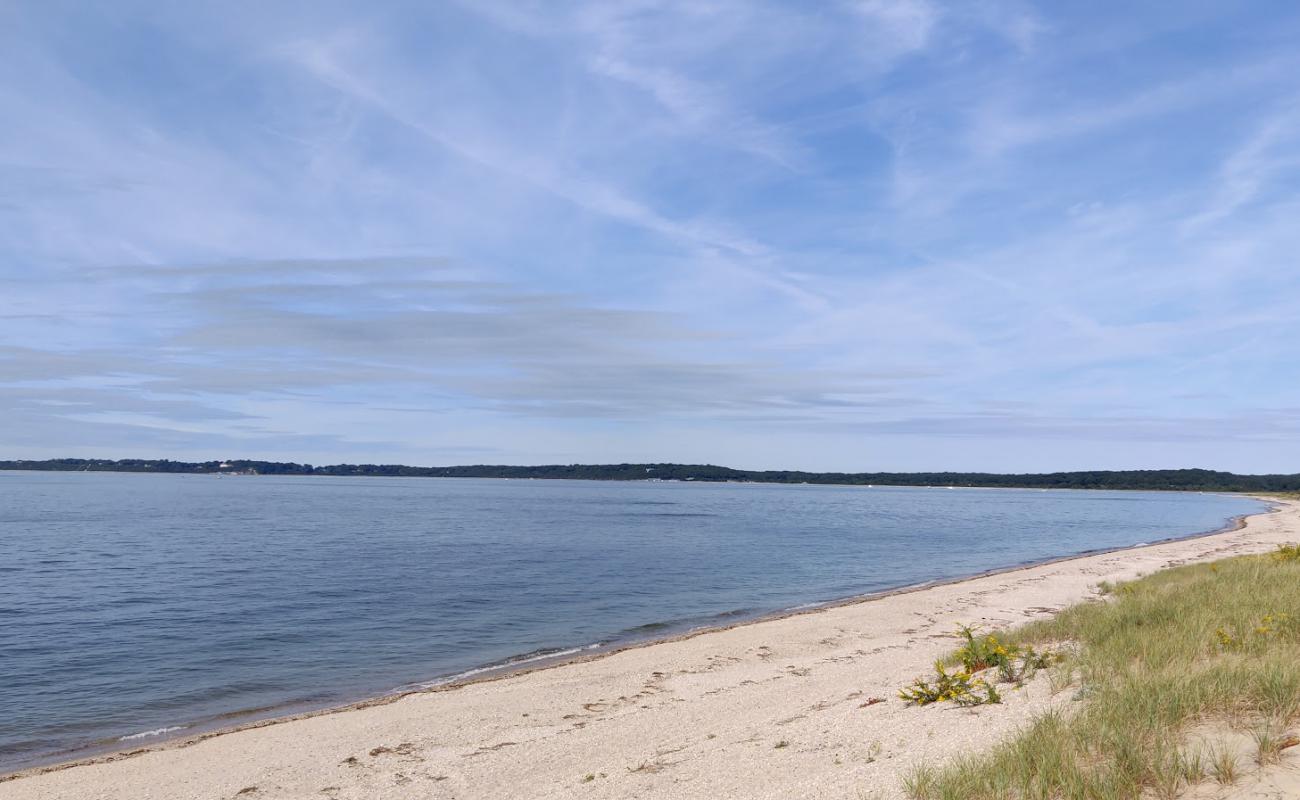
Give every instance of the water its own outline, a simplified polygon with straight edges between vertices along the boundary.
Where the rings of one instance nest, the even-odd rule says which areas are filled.
[[[1260,510],[1263,504],[1245,498],[1192,494],[718,484],[113,474],[107,473],[0,473],[0,771],[80,755],[88,747],[124,747],[260,715],[338,703],[533,653],[650,637],[822,601],[1096,549],[1123,546],[1217,529],[1233,516]]]

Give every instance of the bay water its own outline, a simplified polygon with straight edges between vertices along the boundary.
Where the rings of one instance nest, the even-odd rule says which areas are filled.
[[[297,710],[321,707],[474,673],[480,669],[674,634],[853,596],[1091,551],[1209,532],[1265,505],[1249,498],[1213,494],[680,483],[0,472],[0,772]]]

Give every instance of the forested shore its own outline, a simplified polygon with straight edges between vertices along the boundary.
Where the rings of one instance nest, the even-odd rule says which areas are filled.
[[[540,465],[536,466],[482,465],[427,467],[391,464],[340,464],[320,466],[305,463],[243,460],[188,462],[163,459],[65,459],[0,461],[0,470],[74,471],[267,475],[301,475],[609,480],[620,481],[639,480],[764,483],[1070,489],[1290,492],[1300,491],[1300,474],[1241,474],[1200,469],[1094,471],[1010,474],[959,472],[813,472],[786,470],[744,470],[712,465],[654,464]]]

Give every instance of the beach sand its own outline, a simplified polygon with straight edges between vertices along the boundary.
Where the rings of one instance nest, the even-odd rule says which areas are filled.
[[[900,777],[913,765],[978,751],[1007,736],[1045,707],[1072,704],[1069,690],[1053,695],[1045,678],[1007,694],[1004,704],[963,710],[946,704],[922,708],[906,707],[896,692],[954,646],[953,630],[959,622],[993,628],[1016,625],[1095,596],[1097,582],[1129,579],[1177,564],[1270,550],[1280,543],[1300,541],[1300,505],[1280,502],[1275,512],[1253,516],[1237,531],[1067,560],[714,631],[525,673],[165,745],[108,760],[30,771],[0,784],[3,800],[245,798],[460,798],[901,798]]]

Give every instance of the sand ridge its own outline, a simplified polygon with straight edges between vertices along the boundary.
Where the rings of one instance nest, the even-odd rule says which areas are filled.
[[[414,693],[388,702],[250,728],[108,761],[28,773],[0,784],[2,800],[190,798],[458,798],[900,798],[900,775],[920,760],[937,762],[993,744],[1051,705],[1070,705],[1070,691],[1053,695],[1045,679],[1008,693],[1002,706],[906,708],[895,692],[952,647],[957,622],[998,628],[1037,618],[1094,596],[1097,582],[1127,579],[1177,564],[1268,550],[1280,543],[1300,541],[1300,505],[1280,502],[1274,512],[1252,516],[1236,531],[1062,561],[735,627],[442,691]]]

